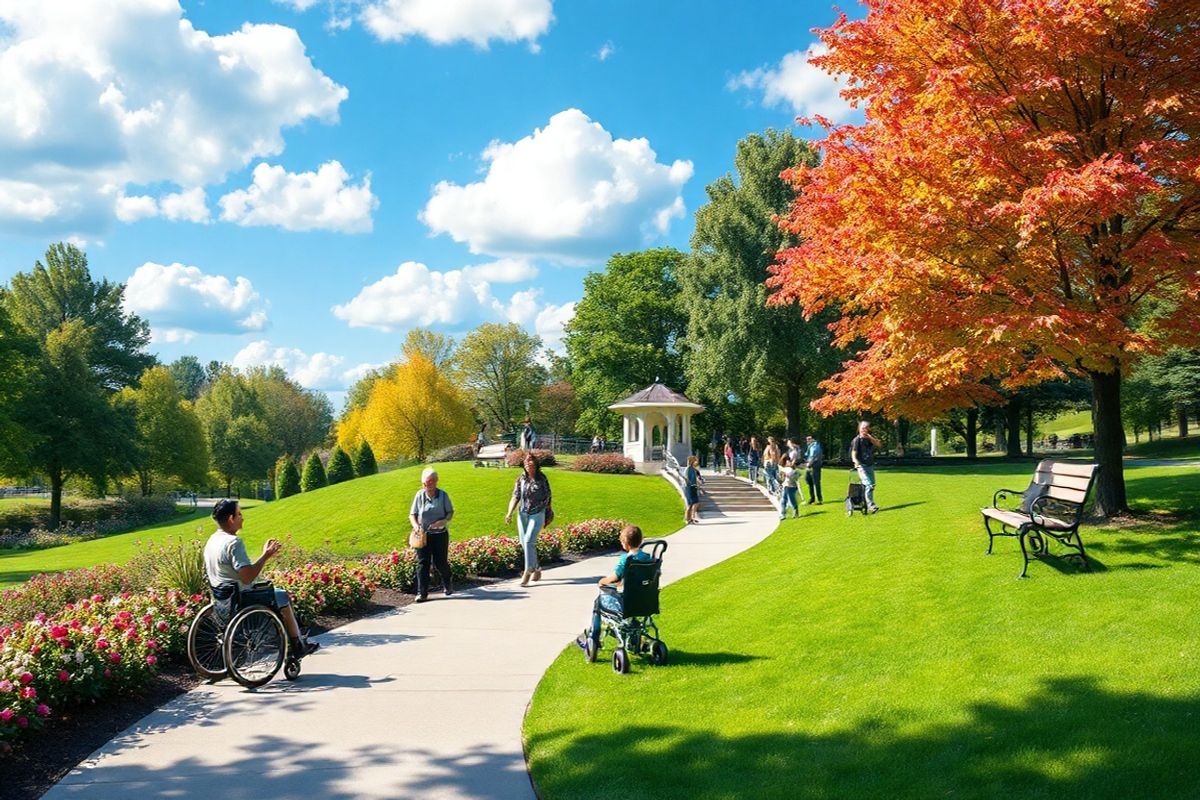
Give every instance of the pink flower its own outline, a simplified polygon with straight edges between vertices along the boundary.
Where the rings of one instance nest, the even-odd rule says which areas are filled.
[[[56,625],[51,628],[50,634],[52,638],[59,639],[64,638],[69,634],[69,630],[66,626],[60,625]]]
[[[20,696],[24,699],[35,699],[37,696],[36,688],[31,686],[26,686],[20,690]]]
[[[113,663],[119,663],[121,660],[121,654],[114,651],[109,654],[109,660]]]
[[[27,727],[29,721],[26,716],[19,716],[16,721],[18,727],[23,728]]]
[[[19,676],[19,680],[21,684],[28,684],[32,682],[34,678],[32,674],[28,672],[24,672]]]
[[[146,656],[146,661],[149,665],[154,666],[157,662],[157,657],[152,654]]]
[[[166,632],[169,628],[168,624],[164,621],[159,621],[156,626],[156,629],[160,632]]]
[[[103,673],[104,677],[108,678],[112,678],[112,673],[110,669],[106,668]]]
[[[142,622],[147,625],[150,625],[153,621],[153,616],[147,614],[142,617]]]
[[[45,612],[37,612],[35,615],[35,621],[41,622],[45,620],[46,616]]]
[[[109,643],[107,639],[101,638],[96,641],[95,645],[97,649],[102,650],[109,648]]]
[[[35,710],[38,715],[42,717],[47,717],[51,712],[50,708],[45,704],[38,704]]]
[[[61,670],[58,675],[60,682],[68,682],[71,676],[67,671]]]
[[[35,644],[30,647],[31,654],[36,655],[41,651],[40,645]]]
[[[11,681],[6,679],[7,680],[0,680],[0,692],[4,692],[7,693],[13,689],[13,685]]]
[[[10,708],[6,708],[0,711],[0,721],[7,722],[11,720],[15,713]]]
[[[157,649],[158,644],[155,640],[151,639],[146,641],[146,645],[148,649],[153,650]]]

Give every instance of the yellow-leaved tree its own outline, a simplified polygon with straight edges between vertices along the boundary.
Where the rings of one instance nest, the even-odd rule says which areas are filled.
[[[473,429],[473,416],[462,394],[430,360],[420,353],[412,352],[405,363],[397,367],[392,375],[380,378],[374,385],[364,408],[350,410],[338,426],[338,444],[344,448],[354,447],[363,440],[368,441],[378,460],[387,461],[402,456],[423,460],[428,453],[443,447],[468,441]]]

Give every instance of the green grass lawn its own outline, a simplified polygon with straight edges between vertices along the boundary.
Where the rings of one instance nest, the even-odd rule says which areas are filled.
[[[291,536],[296,543],[309,548],[325,547],[349,555],[383,551],[406,544],[409,529],[407,518],[413,496],[420,486],[420,465],[355,480],[269,504],[246,504],[244,537],[253,556],[267,538]],[[553,490],[556,525],[598,517],[627,518],[642,526],[648,535],[663,535],[675,531],[682,524],[683,502],[677,493],[662,477],[602,475],[547,469]],[[109,562],[123,563],[135,553],[139,542],[158,541],[177,536],[207,536],[214,527],[204,510],[178,520],[96,540],[29,552],[0,551],[0,586],[20,582],[41,571],[59,571]],[[449,493],[457,511],[450,527],[453,540],[493,533],[515,532],[513,527],[504,528],[504,517],[517,469],[474,468],[467,462],[439,465],[441,487]]]
[[[579,649],[571,645],[543,678],[524,725],[533,774],[544,798],[800,798],[893,797],[1194,798],[1200,796],[1196,754],[1200,749],[1200,511],[1200,474],[1193,468],[1146,467],[1127,470],[1129,496],[1138,507],[1176,515],[1160,524],[1083,531],[1085,544],[1098,563],[1090,574],[1056,562],[1030,564],[1030,579],[1017,581],[1021,561],[1015,539],[998,540],[990,558],[978,510],[999,486],[1024,487],[1029,466],[994,464],[906,472],[881,470],[879,496],[885,510],[874,517],[846,519],[839,502],[816,508],[746,553],[664,589],[660,624],[673,664],[659,669],[635,658],[633,674],[618,677],[610,669],[611,644],[602,651],[602,663],[587,665]],[[826,496],[839,497],[841,488],[829,482]]]

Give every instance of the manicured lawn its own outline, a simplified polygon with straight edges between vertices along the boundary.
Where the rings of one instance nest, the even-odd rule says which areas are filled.
[[[267,504],[245,506],[245,538],[251,554],[256,556],[266,538],[291,536],[295,542],[309,548],[325,547],[347,555],[384,551],[405,543],[409,529],[407,518],[413,495],[419,488],[421,467],[413,466],[357,480]],[[661,477],[600,475],[548,469],[554,493],[555,525],[597,517],[627,518],[640,524],[648,535],[665,535],[680,527],[683,514],[682,498]],[[40,571],[59,571],[102,563],[127,561],[135,552],[139,542],[163,540],[172,537],[207,537],[214,525],[203,510],[183,519],[101,539],[26,553],[0,551],[0,586],[21,581]],[[451,525],[452,539],[463,539],[491,533],[514,532],[514,527],[505,528],[503,519],[517,469],[475,469],[468,462],[439,465],[441,487],[450,494],[457,513]]]
[[[1200,476],[1195,469],[1146,467],[1127,471],[1129,493],[1139,507],[1178,515],[1166,524],[1082,532],[1099,565],[1089,574],[1065,564],[1033,563],[1027,581],[1014,580],[1021,564],[1015,540],[1000,540],[989,558],[978,510],[1000,486],[1024,487],[1029,466],[995,464],[908,472],[880,471],[879,499],[886,509],[875,517],[847,519],[835,502],[787,523],[757,548],[665,589],[660,622],[673,664],[657,669],[636,658],[632,675],[614,676],[607,662],[587,665],[577,647],[569,646],[542,680],[524,726],[534,776],[544,798],[792,798],[895,797],[1194,798],[1200,796],[1200,669]],[[825,495],[840,497],[841,487],[830,480]]]
[[[1192,435],[1185,438],[1176,437],[1172,438],[1157,439],[1153,442],[1143,441],[1139,444],[1129,445],[1126,449],[1127,456],[1131,456],[1156,459],[1165,459],[1184,460],[1193,459],[1200,460],[1200,435]]]

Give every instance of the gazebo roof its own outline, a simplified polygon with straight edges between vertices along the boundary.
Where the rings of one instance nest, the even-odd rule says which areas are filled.
[[[647,387],[614,404],[609,406],[609,410],[619,410],[627,408],[665,407],[689,408],[695,410],[703,410],[704,406],[693,402],[683,394],[673,390],[661,383],[656,381]]]

